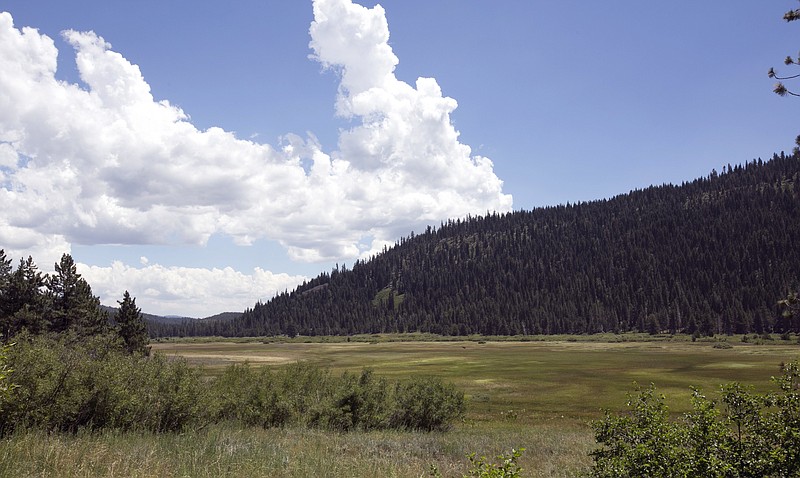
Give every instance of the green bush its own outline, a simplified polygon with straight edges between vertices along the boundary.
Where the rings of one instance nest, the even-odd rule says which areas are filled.
[[[485,457],[476,458],[476,454],[472,453],[468,457],[472,467],[467,477],[484,478],[517,478],[521,476],[522,468],[517,464],[517,460],[526,449],[521,447],[519,450],[513,449],[508,453],[497,456],[498,463],[493,463]]]
[[[719,401],[704,397],[698,390],[694,390],[692,398],[692,411],[682,416],[680,420],[671,420],[663,396],[656,394],[654,386],[644,389],[628,400],[629,411],[625,414],[606,413],[605,418],[595,423],[595,437],[601,447],[592,453],[594,463],[591,472],[592,477],[643,477],[648,476],[671,477],[779,477],[800,475],[800,370],[796,361],[783,367],[783,375],[773,379],[780,390],[766,394],[758,394],[736,383],[722,386]]]
[[[247,364],[235,364],[226,368],[222,375],[213,383],[212,394],[216,399],[217,419],[238,421],[245,425],[260,426],[266,428],[283,426],[289,423],[295,414],[287,395],[281,386],[281,381],[267,368],[253,369]]]
[[[498,463],[493,463],[484,456],[477,458],[477,454],[474,452],[467,456],[470,463],[471,467],[468,473],[464,478],[520,478],[522,470],[516,460],[521,457],[526,448],[520,448],[519,450],[513,449],[508,453],[502,454],[497,456]],[[442,478],[442,474],[435,465],[431,465],[429,476],[436,478]]]
[[[364,369],[358,374],[347,372],[336,378],[325,369],[305,363],[298,363],[275,371],[265,368],[256,369],[247,364],[229,366],[213,384],[214,408],[217,419],[238,421],[244,424],[268,428],[295,425],[341,431],[394,428],[424,430],[444,430],[464,412],[464,395],[453,387],[435,379],[417,378],[391,386],[385,378],[376,377],[371,369]]]
[[[14,389],[19,386],[11,381],[11,377],[13,370],[8,364],[8,354],[11,348],[15,344],[9,344],[0,346],[0,410],[2,410],[4,403],[9,400]]]
[[[393,427],[405,429],[431,431],[448,429],[453,421],[463,416],[465,408],[464,393],[455,389],[452,384],[447,384],[436,378],[416,377],[406,381],[397,383],[395,390],[396,407],[390,422]]]
[[[298,363],[272,370],[266,367],[254,368],[247,364],[228,366],[217,379],[204,382],[195,368],[182,359],[169,360],[162,355],[147,356],[127,353],[114,335],[79,337],[73,334],[63,334],[57,337],[33,336],[21,334],[17,345],[8,352],[7,364],[0,355],[0,386],[6,386],[8,372],[14,368],[15,394],[4,393],[0,402],[0,435],[22,428],[72,432],[107,428],[159,432],[178,431],[216,421],[234,421],[246,426],[273,427],[304,426],[341,431],[392,428],[441,430],[463,413],[463,394],[437,380],[416,379],[393,386],[367,369],[358,374],[346,373],[334,378],[327,369],[305,363]]]
[[[393,408],[394,400],[387,382],[384,378],[376,378],[371,369],[364,369],[359,376],[349,373],[344,373],[334,386],[332,390],[332,394],[327,401],[327,406],[322,409],[314,421],[325,428],[343,431],[358,429],[362,430],[381,429],[389,426],[389,419]]]
[[[83,337],[80,343],[75,342],[75,337],[67,335],[57,339],[22,335],[8,358],[15,370],[15,381],[18,386],[13,396],[0,411],[0,432],[9,432],[16,428],[34,427],[47,430],[75,432],[80,429],[116,428],[161,431],[178,431],[203,421],[205,411],[203,386],[197,372],[182,360],[169,361],[158,355],[151,358],[127,355],[116,343],[117,339],[110,336]]]

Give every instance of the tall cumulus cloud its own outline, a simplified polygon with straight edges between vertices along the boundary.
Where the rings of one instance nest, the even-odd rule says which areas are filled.
[[[381,6],[369,9],[346,0],[316,0],[310,29],[312,58],[341,77],[335,112],[354,126],[340,133],[337,151],[323,152],[315,141],[292,135],[278,147],[242,139],[217,127],[199,131],[179,107],[155,98],[139,69],[93,32],[64,31],[62,36],[74,49],[82,86],[56,79],[57,49],[53,40],[34,29],[15,27],[10,13],[0,13],[0,244],[11,257],[32,253],[37,260],[52,263],[73,244],[204,244],[212,234],[228,235],[243,246],[261,238],[280,241],[294,260],[317,261],[352,258],[376,249],[423,224],[489,210],[510,211],[511,195],[506,195],[489,159],[472,154],[470,147],[460,143],[450,117],[458,103],[444,95],[434,78],[419,78],[413,86],[397,79],[393,71],[399,62],[388,43],[389,29]],[[132,271],[116,267],[131,277]]]

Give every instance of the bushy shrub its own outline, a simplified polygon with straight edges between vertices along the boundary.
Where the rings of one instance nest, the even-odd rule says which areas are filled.
[[[464,412],[464,394],[437,379],[417,378],[391,385],[385,378],[375,376],[372,370],[364,369],[358,374],[346,372],[336,378],[325,369],[305,363],[298,363],[275,371],[265,368],[255,369],[248,364],[230,365],[215,382],[212,388],[215,399],[214,409],[218,420],[233,420],[248,425],[261,426],[265,428],[296,425],[340,431],[394,428],[422,430],[444,430]]]
[[[279,378],[267,368],[253,369],[247,364],[235,364],[228,367],[213,385],[213,394],[216,398],[217,418],[224,420],[234,420],[246,425],[259,426],[267,428],[283,426],[289,423],[295,415],[287,394],[282,388]]]
[[[517,461],[522,455],[526,448],[519,449],[513,449],[509,452],[497,456],[498,463],[495,463],[483,456],[478,458],[476,453],[472,453],[467,456],[471,466],[467,475],[463,475],[463,478],[520,478],[523,470]],[[430,471],[429,476],[436,478],[443,478],[443,476],[436,466],[432,465]]]
[[[11,377],[13,370],[8,364],[8,360],[7,356],[11,348],[15,344],[8,344],[6,345],[0,346],[0,410],[2,409],[5,402],[9,400],[14,389],[18,387],[16,384],[11,381]]]
[[[131,377],[139,379],[139,393],[134,392],[130,395],[139,399],[132,403],[129,409],[135,421],[125,423],[127,429],[139,426],[152,431],[179,431],[192,427],[206,424],[211,418],[208,405],[207,386],[202,382],[198,370],[190,366],[183,358],[169,359],[159,353],[149,358],[145,357],[126,359],[128,364],[133,367]],[[129,388],[128,393],[132,392]]]
[[[15,393],[0,403],[0,435],[22,427],[71,432],[108,428],[160,432],[181,430],[215,421],[234,421],[246,426],[274,427],[305,426],[341,431],[381,429],[389,427],[429,430],[444,429],[463,412],[463,394],[438,380],[415,379],[392,386],[367,368],[359,374],[347,373],[335,377],[326,369],[306,363],[298,363],[276,369],[252,367],[248,364],[231,365],[217,378],[204,383],[196,369],[182,359],[168,359],[159,354],[150,357],[126,352],[114,335],[83,337],[67,334],[52,338],[21,334],[17,345],[8,353],[8,364],[0,363],[0,370],[14,369]]]
[[[478,459],[475,453],[470,454],[468,458],[471,464],[471,469],[466,477],[485,478],[517,478],[521,476],[522,468],[518,465],[517,460],[526,449],[521,447],[519,450],[513,449],[508,453],[497,456],[498,463],[494,463],[482,456]]]
[[[363,369],[360,375],[345,373],[336,381],[331,390],[331,394],[325,406],[318,410],[313,422],[317,425],[329,429],[344,431],[356,429],[364,430],[379,429],[388,427],[394,404],[394,400],[387,382],[384,378],[376,378],[371,369]]]
[[[51,430],[75,432],[80,429],[114,428],[158,431],[179,431],[202,420],[205,408],[202,404],[204,390],[197,371],[181,360],[170,361],[159,355],[150,358],[129,355],[120,349],[113,336],[96,336],[76,342],[74,336],[65,335],[56,339],[42,336],[34,337],[22,335],[8,358],[15,370],[15,381],[18,386],[13,396],[0,412],[1,432],[8,432],[16,428],[34,427]]]
[[[396,409],[391,419],[392,426],[405,429],[431,431],[448,429],[453,421],[462,416],[465,408],[464,393],[458,390],[451,384],[444,383],[440,379],[425,377],[415,377],[409,380],[397,383],[395,390]]]
[[[800,476],[800,367],[796,361],[783,367],[783,375],[773,379],[780,390],[766,394],[756,394],[751,390],[735,383],[722,387],[719,401],[709,399],[695,389],[692,398],[692,411],[677,420],[671,420],[663,396],[656,394],[653,386],[642,390],[628,401],[628,413],[619,415],[606,412],[605,418],[595,424],[596,441],[603,446],[592,453],[594,464],[591,471],[593,477],[647,476],[758,477]]]

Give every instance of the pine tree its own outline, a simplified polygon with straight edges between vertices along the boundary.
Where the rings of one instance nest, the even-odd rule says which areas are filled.
[[[126,350],[132,354],[142,354],[147,355],[149,351],[147,346],[149,341],[146,326],[141,313],[141,309],[136,306],[135,299],[131,297],[126,289],[122,301],[118,301],[119,309],[116,316],[117,332],[124,342]]]
[[[100,334],[108,330],[108,316],[101,308],[99,299],[92,294],[91,286],[78,274],[76,265],[69,254],[63,254],[59,264],[55,264],[55,274],[48,277],[46,283],[48,291],[50,328],[56,332],[61,332],[71,329],[76,330],[79,335],[87,336]]]
[[[771,78],[779,80],[775,85],[773,91],[780,96],[784,96],[788,95],[796,97],[800,97],[800,93],[791,90],[784,85],[783,81],[788,80],[795,80],[800,78],[800,74],[793,74],[782,76],[780,76],[776,73],[774,68],[769,68],[768,75]],[[800,9],[794,9],[786,12],[783,17],[785,21],[790,22],[800,20]],[[800,66],[800,57],[794,58],[791,56],[787,56],[784,61],[785,66],[793,65],[796,66]],[[795,140],[797,147],[795,148],[795,152],[800,151],[800,134]]]
[[[35,334],[46,329],[46,322],[41,313],[44,301],[41,288],[44,284],[44,279],[30,255],[26,260],[21,259],[18,268],[10,276],[2,298],[2,313],[0,313],[0,333],[5,338],[11,337],[24,328]]]
[[[7,321],[7,317],[9,313],[8,309],[10,308],[9,302],[10,284],[12,276],[12,261],[8,259],[3,249],[0,249],[0,335],[6,331],[4,326]],[[5,339],[8,337],[0,337],[0,339]]]
[[[6,292],[9,282],[11,278],[12,270],[12,263],[11,259],[8,259],[5,253],[4,249],[0,249],[0,298]]]

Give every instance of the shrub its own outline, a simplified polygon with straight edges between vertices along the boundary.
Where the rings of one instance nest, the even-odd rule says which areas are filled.
[[[266,428],[285,426],[292,417],[292,411],[290,405],[285,399],[285,393],[279,390],[277,381],[272,372],[267,368],[253,369],[247,364],[239,365],[235,364],[226,368],[224,372],[213,384],[213,394],[216,398],[217,404],[217,419],[224,419],[235,420],[247,425],[252,425]]]
[[[449,429],[452,421],[463,416],[465,405],[463,392],[456,390],[452,384],[445,384],[440,379],[421,377],[416,377],[406,381],[397,383],[395,390],[396,409],[391,419],[391,424],[395,427],[405,429],[429,431]]]
[[[376,378],[371,369],[363,369],[359,376],[345,372],[334,387],[326,407],[320,411],[313,421],[317,425],[329,429],[344,431],[356,429],[367,430],[386,428],[389,424],[389,419],[392,412],[393,401],[387,381],[383,378]]]
[[[138,392],[128,389],[129,395],[140,399],[130,407],[139,423],[126,423],[126,428],[143,428],[157,432],[168,431],[181,431],[188,428],[206,424],[211,418],[208,405],[209,402],[205,384],[201,380],[198,370],[190,365],[183,359],[168,359],[159,353],[150,358],[143,357],[136,359],[132,358],[126,359],[126,363],[133,368],[131,375],[135,377],[137,372],[140,379],[140,388]]]
[[[591,473],[592,477],[646,476],[760,477],[771,476],[798,476],[800,472],[800,368],[796,361],[783,367],[783,376],[773,379],[780,390],[767,394],[758,394],[736,383],[722,386],[719,401],[708,399],[697,390],[693,391],[692,410],[677,421],[671,420],[663,396],[657,395],[653,386],[641,390],[628,401],[628,413],[619,415],[606,412],[605,418],[594,424],[596,441],[603,446],[591,453],[594,461]]]
[[[49,430],[75,432],[80,429],[118,428],[157,431],[179,431],[203,420],[205,412],[203,388],[198,373],[182,360],[169,361],[160,355],[150,358],[127,355],[116,343],[117,339],[110,336],[83,337],[78,344],[73,336],[66,335],[57,339],[42,337],[22,336],[8,359],[15,369],[15,380],[18,385],[13,397],[0,412],[0,432],[9,432],[16,428],[34,427]]]
[[[325,369],[305,363],[298,363],[275,371],[265,368],[255,369],[247,364],[229,366],[212,386],[215,415],[218,420],[231,420],[267,428],[285,426],[291,424],[338,431],[365,430],[392,428],[423,430],[442,430],[448,428],[451,422],[464,413],[464,394],[438,380],[417,378],[391,386],[385,378],[375,376],[372,370],[364,369],[358,374],[347,372],[335,378]]]
[[[11,377],[13,370],[8,364],[8,354],[11,348],[15,344],[9,344],[0,346],[0,410],[2,410],[4,403],[9,400],[14,389],[18,387],[15,383],[11,382]]]
[[[471,466],[468,474],[463,477],[465,478],[473,477],[478,478],[517,478],[521,476],[522,468],[517,464],[517,460],[526,449],[521,447],[519,450],[513,449],[508,453],[499,455],[496,457],[499,463],[493,463],[484,456],[477,458],[474,452],[467,456]],[[432,464],[429,475],[435,478],[442,478],[442,474],[435,465]]]
[[[86,337],[65,334],[55,338],[19,335],[19,344],[8,352],[7,363],[0,353],[0,386],[12,389],[6,382],[12,366],[17,387],[14,394],[4,392],[0,399],[0,435],[23,427],[72,432],[107,428],[159,432],[175,432],[214,421],[231,420],[247,426],[280,427],[291,425],[316,427],[340,431],[380,429],[390,427],[431,430],[445,428],[463,412],[463,394],[437,380],[419,379],[390,386],[386,379],[377,377],[368,368],[359,374],[346,373],[333,378],[328,370],[303,362],[273,370],[266,368],[253,368],[246,364],[230,366],[216,379],[204,384],[197,370],[182,359],[169,360],[159,353],[151,357],[128,354],[113,335]]]
[[[476,458],[476,453],[471,453],[468,458],[472,466],[467,477],[485,478],[517,478],[521,476],[522,468],[517,464],[517,460],[526,449],[521,447],[519,450],[512,449],[509,453],[500,455],[496,457],[499,463],[492,463],[485,457]]]

